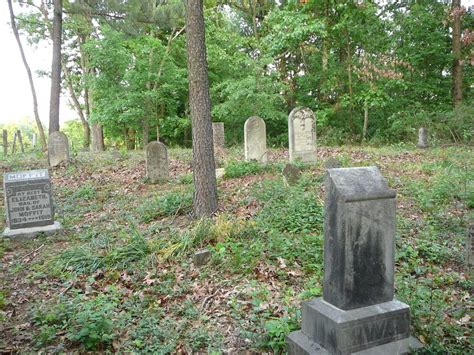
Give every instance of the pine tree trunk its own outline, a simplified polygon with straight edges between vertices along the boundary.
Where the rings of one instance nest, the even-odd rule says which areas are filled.
[[[24,148],[21,132],[20,130],[17,130],[17,135],[20,148],[22,153],[24,153]]]
[[[144,118],[142,122],[142,130],[143,136],[142,140],[143,148],[144,150],[149,141],[149,124],[148,119]]]
[[[49,126],[49,134],[59,131],[59,112],[60,104],[61,82],[61,49],[62,27],[62,0],[53,0],[54,7],[53,26],[52,36],[53,50],[51,78],[51,90],[50,103]]]
[[[452,3],[453,23],[452,34],[452,40],[453,62],[452,66],[453,88],[453,105],[456,106],[462,103],[463,99],[463,80],[461,58],[461,0],[453,0]]]
[[[101,152],[105,150],[104,142],[103,129],[101,125],[96,122],[92,124],[92,131],[91,129],[92,135],[91,133],[92,139],[92,151],[97,152]]]
[[[368,125],[368,104],[366,100],[364,103],[364,117],[363,130],[362,141],[365,142],[366,140],[367,131]]]
[[[9,8],[11,24],[13,32],[19,48],[23,63],[27,72],[28,77],[31,91],[33,100],[33,108],[35,120],[38,130],[40,137],[41,146],[44,152],[47,148],[45,135],[42,123],[39,116],[37,99],[36,92],[31,71],[25,56],[24,51],[20,39],[18,30],[16,24],[12,6],[12,0],[7,0]]]
[[[195,217],[199,218],[211,216],[217,209],[217,185],[215,171],[215,166],[211,117],[211,108],[208,79],[208,69],[206,55],[204,20],[202,0],[186,0],[186,37],[189,89],[189,100],[192,125],[193,159],[193,176],[195,189],[193,203],[193,210]]]

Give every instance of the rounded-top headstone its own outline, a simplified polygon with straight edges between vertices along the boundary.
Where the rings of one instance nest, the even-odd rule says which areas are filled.
[[[418,140],[417,147],[421,149],[425,149],[428,148],[428,131],[425,127],[421,127],[419,130],[418,135]]]
[[[315,115],[311,109],[299,107],[292,110],[289,116],[288,121],[289,147],[289,153],[290,161],[300,160],[306,163],[311,163],[316,161],[316,138]]]
[[[146,174],[148,179],[151,183],[155,183],[167,180],[169,177],[169,166],[167,148],[163,143],[154,141],[146,145]]]
[[[256,116],[254,116],[247,119],[244,125],[244,134],[245,156],[246,161],[255,160],[261,163],[267,163],[266,129],[265,123],[263,119]]]
[[[48,138],[48,155],[49,163],[51,167],[55,167],[64,164],[68,164],[69,160],[69,147],[67,135],[62,132],[57,131],[50,134]]]

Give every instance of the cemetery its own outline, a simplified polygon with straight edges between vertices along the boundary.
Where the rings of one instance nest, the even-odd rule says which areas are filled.
[[[0,117],[2,148],[0,152],[0,354],[123,354],[287,354],[291,355],[474,354],[473,322],[474,146],[473,96],[474,10],[470,0],[393,2],[389,1],[204,1],[200,0],[118,1],[7,0],[0,8],[0,33],[6,61],[2,71]]]

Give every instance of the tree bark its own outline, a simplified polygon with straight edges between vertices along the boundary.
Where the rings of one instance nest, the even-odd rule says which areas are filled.
[[[7,130],[3,130],[3,152],[5,158],[8,154],[8,134]]]
[[[17,132],[15,132],[14,135],[12,149],[12,154],[15,154],[16,150],[16,144],[17,136]]]
[[[19,48],[22,60],[28,75],[29,82],[33,100],[33,108],[35,120],[38,130],[40,137],[41,146],[44,152],[47,148],[45,135],[42,123],[39,116],[38,107],[37,97],[32,75],[31,70],[26,59],[22,45],[20,39],[18,30],[16,24],[12,6],[12,0],[7,0],[9,8],[12,29]]]
[[[49,134],[60,130],[59,121],[60,98],[61,88],[61,53],[62,31],[62,0],[54,0],[53,5],[54,9],[52,38],[53,46],[52,69],[51,70],[51,91],[50,102],[49,125]]]
[[[452,0],[453,25],[452,32],[452,42],[453,60],[452,69],[453,91],[452,98],[454,107],[462,103],[463,99],[463,90],[462,86],[463,80],[461,58],[461,0]]]
[[[366,137],[368,125],[368,103],[366,99],[364,102],[364,119],[363,128],[362,141],[364,142],[366,141]]]
[[[66,64],[64,60],[62,60],[62,67],[65,78],[73,105],[80,119],[83,126],[84,143],[84,147],[87,148],[90,146],[90,128],[86,116],[84,115],[84,111],[80,104],[77,96],[74,90],[73,84]]]
[[[144,150],[149,141],[149,123],[147,118],[144,118],[142,122],[142,129],[143,138],[142,140],[143,148]]]
[[[92,124],[92,128],[91,133],[92,131],[92,143],[91,150],[95,152],[101,152],[105,150],[104,140],[103,131],[103,127],[97,122],[96,122]]]
[[[217,189],[211,117],[211,106],[209,93],[208,70],[206,55],[203,0],[186,0],[186,38],[189,90],[189,101],[192,126],[193,160],[193,176],[195,189],[193,201],[193,208],[194,216],[198,218],[211,216],[217,209]]]
[[[21,131],[19,130],[17,130],[17,135],[20,148],[22,153],[24,153],[24,147],[22,139]]]

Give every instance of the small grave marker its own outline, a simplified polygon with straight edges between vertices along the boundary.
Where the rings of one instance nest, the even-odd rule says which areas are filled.
[[[5,173],[4,178],[3,185],[7,218],[7,227],[2,236],[11,237],[33,237],[41,232],[49,233],[63,230],[59,222],[54,221],[54,211],[51,190],[51,184],[47,169],[38,170]]]
[[[288,121],[289,147],[289,153],[290,163],[296,160],[300,160],[305,163],[311,163],[316,161],[316,136],[315,117],[313,111],[308,108],[303,108],[299,107],[292,110],[289,116]]]
[[[254,160],[263,164],[267,163],[266,129],[265,121],[261,117],[254,116],[247,119],[244,125],[244,137],[245,157],[246,161]]]

